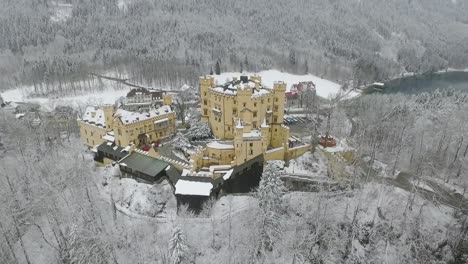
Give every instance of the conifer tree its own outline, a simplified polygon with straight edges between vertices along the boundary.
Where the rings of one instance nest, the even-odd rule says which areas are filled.
[[[188,262],[189,254],[187,245],[182,230],[178,227],[176,227],[173,232],[171,240],[169,242],[169,252],[172,264],[179,264]]]
[[[260,215],[258,219],[259,223],[259,232],[258,241],[254,252],[256,257],[263,255],[268,251],[272,251],[275,242],[279,240],[282,234],[282,216],[284,212],[284,207],[281,198],[284,192],[284,186],[282,180],[280,179],[282,166],[281,162],[275,161],[268,161],[265,165],[259,186],[256,191],[255,195],[259,201],[260,211]]]
[[[216,75],[220,75],[221,72],[220,65],[219,59],[216,63],[215,68],[215,73]]]

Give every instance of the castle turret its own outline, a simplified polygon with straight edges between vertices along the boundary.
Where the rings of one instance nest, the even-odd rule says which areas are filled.
[[[106,130],[108,131],[112,131],[114,126],[113,125],[114,106],[109,104],[107,105],[105,105],[103,109],[104,111],[105,120],[106,124]]]
[[[285,99],[286,85],[285,83],[281,81],[282,82],[275,82],[273,88],[273,118],[272,123],[279,124],[283,124],[284,112]]]
[[[163,98],[163,104],[166,105],[172,105],[173,101],[172,96],[170,95],[164,95]]]
[[[261,129],[262,141],[262,146],[263,152],[265,152],[270,144],[270,126],[267,124],[266,119],[266,117],[263,121],[263,122],[260,129]]]
[[[209,76],[201,76],[199,80],[200,93],[201,101],[201,117],[202,121],[208,121],[209,117],[209,110],[210,106],[209,97],[209,88],[213,87],[215,83],[213,77]]]

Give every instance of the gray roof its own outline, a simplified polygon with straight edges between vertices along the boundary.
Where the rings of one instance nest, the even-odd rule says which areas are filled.
[[[121,147],[114,144],[108,145],[108,142],[104,142],[97,147],[97,150],[103,152],[107,154],[110,154],[119,158],[120,159],[128,155],[128,151],[124,150],[125,149]]]
[[[135,152],[133,152],[119,162],[121,166],[125,166],[131,169],[153,177],[157,176],[169,166],[169,163],[156,159],[146,155]]]

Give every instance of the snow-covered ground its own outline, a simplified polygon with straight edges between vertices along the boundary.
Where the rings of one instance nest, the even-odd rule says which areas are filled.
[[[321,151],[310,152],[310,151],[298,157],[289,161],[289,166],[284,168],[284,172],[291,174],[305,175],[313,177],[320,177],[327,176],[327,165],[328,161]]]
[[[0,94],[5,101],[37,103],[43,107],[49,110],[53,109],[59,105],[67,105],[76,108],[88,105],[114,104],[117,99],[127,94],[129,90],[127,89],[117,90],[113,88],[109,87],[104,90],[100,92],[90,93],[85,95],[71,96],[62,97],[58,98],[38,97],[31,98],[27,96],[32,93],[33,87],[29,86],[27,87],[23,87],[6,91]]]
[[[63,22],[67,20],[71,15],[72,14],[73,4],[54,2],[56,1],[52,1],[52,4],[51,2],[54,11],[53,15],[51,17],[51,21],[56,22]]]
[[[336,139],[336,146],[334,147],[329,147],[325,148],[321,146],[319,146],[317,147],[326,152],[332,153],[337,152],[342,152],[350,150],[353,150],[353,148],[349,146],[347,140],[345,139],[339,140],[341,139]]]
[[[234,77],[238,78],[242,75],[252,75],[256,74],[262,77],[262,83],[268,87],[272,87],[274,82],[279,81],[284,81],[287,86],[287,92],[293,84],[305,81],[311,81],[315,83],[317,91],[317,93],[320,97],[327,98],[336,94],[340,91],[340,85],[336,83],[316,76],[311,74],[303,75],[297,75],[276,70],[272,69],[272,70],[261,71],[257,73],[247,72],[242,73],[236,72],[225,72],[218,75],[213,75],[218,84],[226,83],[224,82],[229,81]],[[348,97],[356,96],[359,94],[356,92],[349,93]]]

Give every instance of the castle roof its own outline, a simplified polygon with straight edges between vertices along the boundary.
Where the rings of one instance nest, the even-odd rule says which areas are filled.
[[[103,110],[92,106],[88,106],[90,107],[87,107],[83,116],[80,120],[86,123],[105,128],[106,126],[104,112]]]
[[[213,88],[214,91],[228,95],[237,95],[237,91],[239,90],[252,89],[252,97],[257,97],[263,95],[270,94],[271,90],[268,88],[263,86],[260,81],[250,79],[246,76],[242,76],[238,81],[237,79],[224,83],[226,84],[219,85]],[[257,87],[258,84],[258,89]]]
[[[118,109],[115,114],[115,116],[120,118],[123,124],[129,124],[149,119],[159,116],[163,116],[167,114],[172,113],[173,111],[171,107],[167,105],[163,105],[165,106],[162,106],[157,109],[152,109],[146,112],[135,112],[129,111],[122,109]]]

